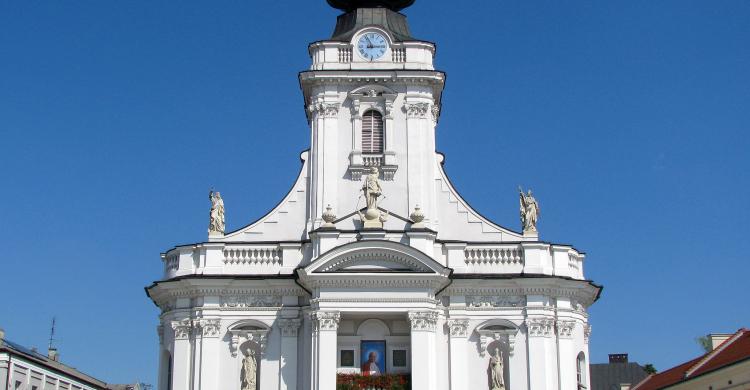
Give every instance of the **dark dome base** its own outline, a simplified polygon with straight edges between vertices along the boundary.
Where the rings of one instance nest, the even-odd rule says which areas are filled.
[[[333,7],[341,10],[345,12],[349,12],[359,8],[387,8],[394,11],[399,11],[412,5],[416,0],[327,0],[328,4]]]

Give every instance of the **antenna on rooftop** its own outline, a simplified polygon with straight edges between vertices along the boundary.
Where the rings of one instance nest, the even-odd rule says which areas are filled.
[[[49,340],[48,349],[55,349],[54,347],[54,343],[55,339],[54,339],[56,323],[56,317],[53,316],[51,327],[50,337]]]

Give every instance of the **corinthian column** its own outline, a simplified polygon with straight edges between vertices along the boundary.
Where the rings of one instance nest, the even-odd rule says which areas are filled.
[[[186,319],[179,321],[172,321],[171,325],[174,332],[173,362],[172,375],[172,388],[175,390],[190,390],[190,386],[192,374],[191,369],[191,347],[190,338],[192,331],[192,323],[190,319]]]
[[[220,340],[219,338],[221,325],[219,319],[200,319],[194,321],[194,326],[196,337],[196,343],[200,342],[200,353],[199,359],[200,365],[200,389],[210,389],[219,387],[219,366],[217,356],[219,356]]]
[[[436,312],[432,311],[420,311],[418,312],[409,312],[408,316],[411,324],[411,365],[412,389],[436,389],[436,375],[435,334],[438,316]]]
[[[310,313],[310,317],[312,325],[312,348],[313,352],[312,365],[312,371],[313,383],[312,390],[326,390],[335,389],[336,385],[336,379],[337,361],[336,357],[337,349],[337,331],[340,318],[340,312],[318,311]]]

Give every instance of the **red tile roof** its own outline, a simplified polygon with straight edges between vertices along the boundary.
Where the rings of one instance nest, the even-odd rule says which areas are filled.
[[[710,352],[692,360],[657,374],[651,375],[631,389],[633,390],[658,390],[696,377],[706,373],[711,372],[746,359],[750,359],[750,330],[743,328],[726,340]]]

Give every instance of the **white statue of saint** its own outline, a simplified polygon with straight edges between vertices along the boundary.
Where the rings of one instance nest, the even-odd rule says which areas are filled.
[[[210,217],[209,228],[209,233],[217,233],[224,234],[225,230],[225,216],[224,203],[219,192],[210,191],[209,196],[211,203]]]
[[[382,195],[382,190],[379,181],[379,170],[375,167],[371,167],[370,172],[367,176],[363,184],[362,190],[365,196],[368,210],[375,209],[377,208],[377,198]]]
[[[257,385],[256,381],[257,375],[257,364],[254,351],[250,349],[247,356],[243,360],[242,364],[241,379],[241,390],[257,390]]]
[[[491,386],[491,390],[505,390],[506,388],[504,384],[504,371],[503,356],[502,352],[499,347],[495,349],[495,353],[490,359],[489,369],[490,373]]]
[[[520,214],[524,232],[537,232],[537,223],[539,215],[539,206],[536,200],[533,196],[530,189],[526,195],[519,185],[520,207]]]

